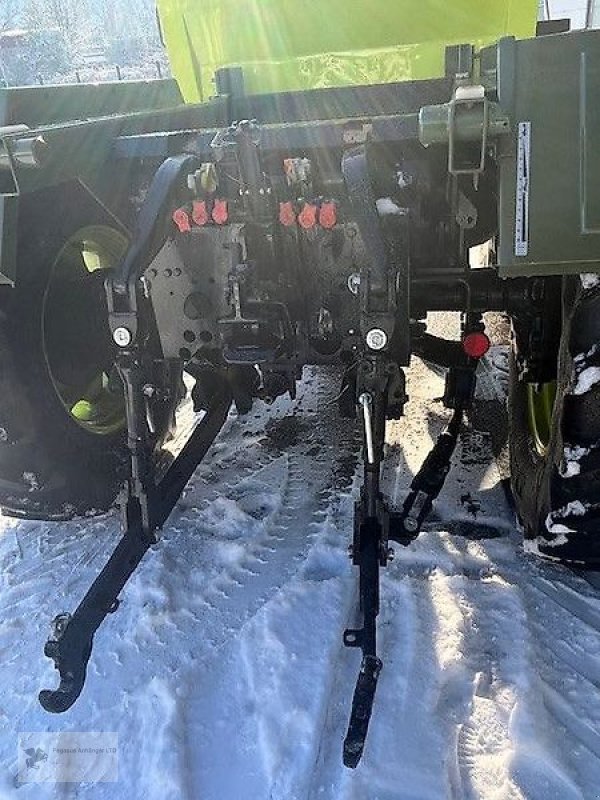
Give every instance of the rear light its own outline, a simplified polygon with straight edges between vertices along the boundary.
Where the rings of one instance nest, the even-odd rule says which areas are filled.
[[[488,337],[484,332],[478,331],[475,331],[467,334],[463,338],[462,343],[463,349],[467,356],[474,358],[480,358],[486,354],[490,348],[491,343]]]

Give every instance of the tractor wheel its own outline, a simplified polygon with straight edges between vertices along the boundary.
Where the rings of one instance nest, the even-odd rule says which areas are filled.
[[[556,379],[542,384],[533,384],[519,379],[520,354],[513,338],[509,394],[509,441],[512,490],[525,535],[537,552],[548,558],[580,565],[598,565],[600,559],[600,284],[575,276],[563,279],[561,336],[556,357]]]
[[[0,506],[10,515],[33,518],[67,518],[76,514],[105,510],[111,505],[126,473],[125,420],[122,384],[113,367],[114,348],[107,325],[104,285],[107,270],[117,265],[128,244],[127,235],[81,186],[66,185],[20,199],[17,253],[17,279],[15,288],[3,287],[0,296]]]

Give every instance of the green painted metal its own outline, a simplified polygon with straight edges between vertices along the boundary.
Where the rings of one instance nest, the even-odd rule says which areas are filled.
[[[143,131],[156,129],[153,113],[161,114],[181,104],[182,98],[175,80],[129,81],[101,84],[86,84],[6,88],[0,88],[0,129],[10,126],[24,125],[33,129],[70,123],[65,126],[64,135],[60,128],[55,128],[46,134],[46,168],[42,171],[23,166],[23,179],[12,170],[2,166],[3,136],[0,130],[0,283],[14,283],[17,277],[16,240],[18,201],[16,196],[21,191],[32,191],[45,185],[61,182],[80,175],[86,175],[93,182],[93,176],[109,153],[112,138],[120,133]],[[86,121],[96,117],[105,118],[98,123],[80,122],[74,126],[72,121]],[[18,138],[7,137],[8,147]],[[113,115],[118,115],[110,121],[105,119]]]
[[[251,94],[382,83],[444,76],[445,45],[468,42],[479,48],[508,35],[526,37],[534,35],[537,15],[537,0],[426,0],[302,0],[211,0],[158,0],[160,19],[173,71],[187,102],[203,101],[215,93],[213,78],[217,70],[229,67],[242,67],[246,92]]]
[[[127,81],[97,84],[81,84],[0,88],[0,126],[24,124],[31,128],[74,120],[83,120],[95,117],[174,107],[183,101],[176,82],[171,79],[143,81]]]
[[[125,411],[120,379],[103,371],[103,366],[90,365],[90,372],[83,380],[83,384],[61,382],[55,373],[56,361],[64,358],[64,344],[60,342],[59,353],[55,352],[48,342],[46,334],[49,317],[61,317],[65,312],[64,292],[61,283],[84,278],[99,270],[109,270],[123,257],[128,245],[128,239],[118,230],[104,226],[96,225],[79,229],[62,247],[51,270],[51,274],[43,305],[42,320],[42,342],[49,374],[56,392],[67,413],[86,431],[100,436],[113,434],[125,426]],[[59,344],[55,340],[54,349]]]
[[[557,389],[556,382],[551,382],[539,385],[528,384],[527,389],[528,422],[535,449],[542,456],[546,454],[549,446],[552,428],[552,418]]]
[[[421,107],[419,115],[419,138],[422,144],[427,147],[433,144],[447,144],[449,140],[449,121],[452,117],[452,103],[442,105]],[[455,116],[455,136],[458,141],[476,141],[482,138],[482,110],[476,102],[463,104],[467,107],[465,112]],[[499,136],[505,133],[509,127],[509,120],[501,108],[495,103],[488,103],[488,118],[487,133],[489,137]]]
[[[548,36],[526,41],[505,40],[481,58],[484,80],[497,85],[498,102],[511,119],[512,136],[498,138],[500,151],[500,219],[499,271],[502,276],[569,274],[600,272],[600,31],[585,31]]]

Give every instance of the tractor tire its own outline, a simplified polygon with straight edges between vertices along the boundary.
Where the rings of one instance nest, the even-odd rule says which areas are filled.
[[[509,386],[509,448],[512,492],[530,549],[547,558],[580,566],[598,566],[600,559],[600,284],[575,276],[563,278],[561,336],[557,354],[556,381],[542,385],[533,385],[519,378],[519,356],[513,340]]]
[[[7,515],[39,519],[66,519],[75,515],[104,511],[111,506],[128,469],[122,384],[113,368],[114,348],[108,328],[103,271],[117,265],[127,246],[127,235],[80,184],[67,184],[20,198],[17,249],[17,280],[14,288],[4,286],[0,295],[0,506]]]

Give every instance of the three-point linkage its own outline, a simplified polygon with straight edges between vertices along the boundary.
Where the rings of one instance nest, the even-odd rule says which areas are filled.
[[[365,391],[360,394],[359,403],[363,424],[365,452],[363,485],[359,499],[355,506],[354,539],[351,550],[354,564],[359,567],[360,601],[363,618],[363,627],[358,629],[347,629],[344,633],[344,644],[349,647],[357,647],[362,649],[362,661],[352,703],[352,709],[348,732],[344,744],[344,765],[354,768],[362,755],[379,675],[382,665],[376,651],[376,619],[379,612],[379,568],[386,563],[389,556],[387,549],[388,513],[381,496],[379,486],[385,427],[385,405],[382,391],[374,395]]]
[[[83,688],[94,635],[107,615],[117,610],[119,603],[119,594],[149,548],[157,541],[156,532],[165,522],[198,464],[205,454],[224,422],[232,399],[226,389],[213,399],[213,404],[180,453],[159,481],[155,481],[147,436],[138,436],[146,419],[143,390],[144,382],[139,380],[140,363],[121,367],[121,375],[126,384],[131,473],[121,497],[123,535],[114,551],[73,614],[61,613],[54,619],[51,635],[44,648],[45,655],[53,660],[60,677],[59,687],[54,690],[42,690],[39,695],[40,702],[46,711],[60,713],[69,709],[79,696]]]
[[[225,421],[231,402],[231,395],[226,381],[215,381],[216,388],[204,416],[180,453],[161,476],[155,474],[152,408],[149,400],[160,391],[152,385],[157,363],[144,346],[147,335],[144,316],[139,312],[140,278],[147,264],[165,239],[165,231],[158,230],[181,178],[196,162],[190,155],[167,159],[157,172],[142,210],[135,235],[120,267],[106,282],[110,329],[119,347],[116,364],[124,389],[130,470],[121,494],[122,526],[123,534],[116,548],[75,611],[58,615],[53,622],[51,635],[44,648],[45,655],[52,659],[60,677],[59,688],[52,690],[42,690],[39,695],[40,704],[49,712],[60,713],[70,708],[82,692],[95,633],[107,615],[117,610],[121,591],[147,551],[157,539],[156,533],[169,516],[186,484]],[[177,375],[170,382],[172,392],[176,392]],[[167,359],[161,366],[167,373],[170,365]]]
[[[343,750],[344,765],[355,769],[363,753],[378,680],[383,665],[376,648],[376,621],[379,611],[379,572],[393,557],[390,540],[406,546],[417,537],[436,497],[442,489],[451,465],[451,459],[457,443],[464,414],[473,397],[477,359],[462,354],[448,372],[444,401],[446,406],[453,409],[453,415],[411,483],[409,494],[400,510],[391,510],[382,494],[380,484],[386,417],[397,416],[398,406],[390,407],[390,385],[383,376],[390,376],[391,368],[384,355],[371,356],[359,372],[362,382],[358,387],[358,411],[362,422],[364,439],[364,477],[359,499],[355,506],[354,532],[351,550],[353,563],[359,568],[359,593],[363,624],[359,629],[347,629],[344,633],[344,645],[362,649],[362,661],[353,697],[350,719]]]

